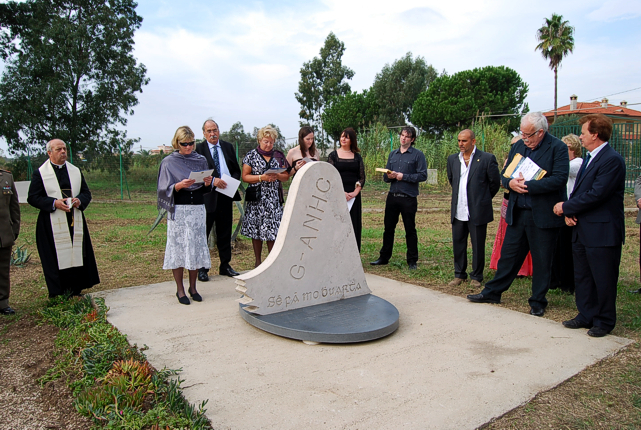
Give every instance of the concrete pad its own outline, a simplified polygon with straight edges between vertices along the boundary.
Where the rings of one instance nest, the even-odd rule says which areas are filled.
[[[528,401],[539,392],[553,387],[630,343],[628,339],[612,336],[596,339],[586,336],[586,330],[570,330],[555,322],[487,304],[473,304],[464,299],[372,275],[365,275],[372,292],[395,305],[400,313],[400,327],[394,334],[376,341],[345,345],[310,345],[266,333],[246,323],[239,314],[234,279],[216,276],[197,287],[205,301],[188,306],[178,305],[173,282],[101,292],[109,308],[108,319],[134,343],[148,346],[147,357],[156,368],[183,368],[184,394],[190,402],[199,403],[208,398],[207,413],[215,429],[473,429]]]

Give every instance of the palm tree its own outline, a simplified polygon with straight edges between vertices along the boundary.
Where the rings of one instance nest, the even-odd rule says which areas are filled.
[[[557,81],[558,69],[564,57],[573,52],[574,44],[574,27],[570,26],[568,21],[563,21],[562,15],[553,14],[550,19],[546,18],[544,26],[537,30],[536,38],[540,43],[536,46],[535,50],[541,50],[542,55],[545,59],[549,59],[549,66],[554,72],[555,87],[554,94],[554,121],[556,121],[557,115]]]

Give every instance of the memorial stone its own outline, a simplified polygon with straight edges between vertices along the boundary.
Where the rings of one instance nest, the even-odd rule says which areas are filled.
[[[366,281],[351,223],[341,179],[336,169],[327,162],[313,162],[305,165],[296,175],[290,188],[279,231],[272,250],[263,263],[252,271],[236,276],[237,291],[244,295],[240,301],[246,311],[260,315],[266,315],[361,296],[371,293]]]

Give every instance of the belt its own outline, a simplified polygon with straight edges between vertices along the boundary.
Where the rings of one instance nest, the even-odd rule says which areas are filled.
[[[401,193],[392,193],[390,192],[389,194],[394,197],[409,198],[413,197],[408,195],[407,194]]]

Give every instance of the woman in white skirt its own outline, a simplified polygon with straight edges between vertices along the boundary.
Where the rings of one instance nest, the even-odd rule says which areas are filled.
[[[174,151],[161,162],[158,179],[158,208],[167,210],[167,239],[163,269],[167,270],[171,269],[177,286],[176,296],[180,304],[189,305],[190,301],[186,295],[183,283],[183,274],[185,267],[189,272],[189,294],[194,301],[201,302],[202,298],[196,290],[198,268],[210,268],[211,264],[206,232],[206,215],[203,195],[212,191],[212,176],[204,177],[204,183],[197,183],[192,179],[188,179],[191,172],[208,170],[208,164],[205,157],[193,151],[195,142],[194,133],[187,125],[178,128],[172,140]]]

